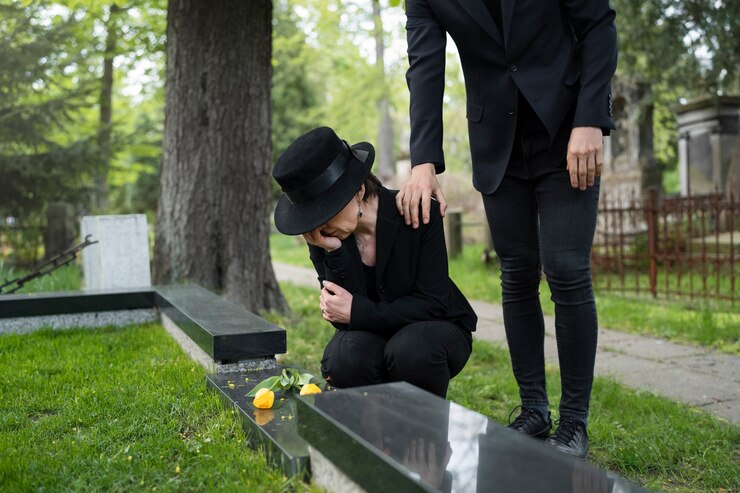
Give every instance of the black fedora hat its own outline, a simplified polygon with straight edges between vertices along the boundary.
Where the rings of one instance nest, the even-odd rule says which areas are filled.
[[[282,189],[283,194],[278,201],[274,216],[276,228],[283,234],[294,235],[305,233],[322,225],[342,210],[359,190],[370,170],[374,161],[375,151],[371,143],[363,142],[350,146],[346,141],[341,140],[330,127],[318,127],[297,138],[278,158],[273,168],[273,176]]]

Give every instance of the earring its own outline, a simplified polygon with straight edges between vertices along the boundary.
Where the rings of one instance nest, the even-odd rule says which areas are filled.
[[[363,213],[361,206],[361,205],[358,201],[358,212],[357,217],[360,218],[362,217]]]

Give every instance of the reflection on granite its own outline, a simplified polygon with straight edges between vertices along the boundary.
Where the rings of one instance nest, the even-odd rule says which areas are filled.
[[[237,360],[269,357],[286,352],[286,331],[239,306],[195,284],[190,285],[164,286],[156,286],[157,304],[161,311],[174,322],[209,355],[216,361],[225,362],[237,362]]]
[[[280,374],[284,366],[279,366],[273,369],[263,369],[207,375],[207,386],[218,391],[226,404],[234,407],[250,435],[250,445],[254,447],[263,446],[270,461],[278,465],[288,476],[308,474],[308,455],[307,444],[299,435],[296,428],[296,398],[293,393],[284,397],[278,394],[273,409],[258,409],[253,406],[253,398],[246,395],[254,386],[266,378]]]
[[[405,383],[399,382],[307,396],[298,398],[299,432],[309,443],[366,491],[518,492],[625,493],[646,491],[609,472],[596,468],[583,461],[562,454],[543,443],[507,429],[477,413]]]

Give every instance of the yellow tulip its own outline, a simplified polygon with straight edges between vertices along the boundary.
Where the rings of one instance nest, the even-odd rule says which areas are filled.
[[[273,391],[266,388],[262,388],[255,395],[253,403],[256,408],[264,409],[268,409],[272,408],[274,401],[275,396]]]
[[[317,385],[313,384],[305,384],[307,385],[303,385],[300,391],[300,395],[305,395],[321,393],[321,390]]]

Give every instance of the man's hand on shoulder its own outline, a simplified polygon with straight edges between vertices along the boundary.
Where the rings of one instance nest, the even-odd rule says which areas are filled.
[[[572,130],[568,145],[567,158],[567,168],[570,175],[571,187],[583,190],[594,185],[596,177],[600,176],[603,162],[603,134],[601,128],[595,127],[575,127]]]
[[[436,178],[434,163],[424,163],[412,167],[410,179],[400,190],[396,197],[396,204],[399,212],[404,218],[406,225],[411,225],[415,229],[419,227],[419,204],[421,204],[421,212],[423,224],[429,224],[430,217],[431,200],[433,196],[440,204],[440,215],[444,218],[447,206],[442,190]]]

